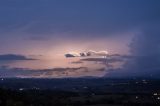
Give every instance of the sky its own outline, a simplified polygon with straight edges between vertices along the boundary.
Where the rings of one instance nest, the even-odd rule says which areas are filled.
[[[160,73],[160,30],[159,32],[160,24],[160,0],[0,0],[0,73],[0,77],[34,77],[39,78],[43,77],[47,78],[62,77],[82,77],[86,76],[109,77],[117,77],[136,76],[157,77]],[[108,51],[109,55],[107,59],[107,65],[105,59],[100,56],[66,58],[64,54],[71,52],[86,52],[90,50],[99,51]]]

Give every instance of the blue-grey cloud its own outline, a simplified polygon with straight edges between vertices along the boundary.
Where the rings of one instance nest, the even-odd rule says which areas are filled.
[[[144,27],[145,28],[141,30],[141,33],[136,36],[135,37],[130,45],[130,49],[131,55],[135,55],[132,58],[127,61],[126,62],[121,69],[118,69],[114,72],[106,76],[114,76],[129,77],[133,76],[146,77],[150,77],[159,78],[160,72],[160,35],[160,31],[159,29],[160,25],[160,21],[155,24],[150,24]]]
[[[160,16],[159,9],[160,9],[159,4],[160,4],[159,0],[153,0],[155,1],[147,0],[140,0],[142,1],[136,0],[132,1],[124,0],[123,1],[105,0],[97,1],[99,0],[86,0],[88,1],[82,0],[78,1],[72,0],[60,0],[62,1],[54,0],[26,0],[28,1],[22,0],[18,0],[14,1],[8,0],[0,0],[0,6],[1,12],[0,10],[1,17],[0,21],[1,25],[0,26],[1,30],[0,31],[4,33],[9,32],[20,31],[25,32],[29,35],[34,35],[43,36],[45,33],[45,36],[54,36],[54,33],[69,33],[68,35],[66,34],[60,36],[70,36],[74,37],[75,34],[80,34],[79,38],[80,37],[94,37],[102,35],[103,36],[109,36],[109,33],[119,32],[120,31],[130,29],[136,26],[142,25],[148,22],[159,20]]]
[[[130,68],[128,69],[136,70],[137,74],[141,75],[146,74],[151,75],[153,74],[157,76],[159,75],[158,73],[160,73],[160,29],[159,31],[160,24],[160,20],[158,24],[158,25],[147,26],[147,28],[144,28],[142,34],[138,36],[140,37],[134,39],[130,46],[132,54],[140,56],[129,62],[128,61],[126,65],[128,66],[127,69]],[[156,74],[157,72],[157,75]]]
[[[112,63],[119,62],[123,62],[127,60],[132,59],[137,56],[128,55],[114,54],[109,54],[111,55],[107,54],[109,55],[105,58],[99,57],[93,57],[81,59],[79,60],[84,61],[91,61],[104,62]]]
[[[36,69],[20,68],[11,68],[7,66],[1,66],[0,69],[0,77],[25,77],[30,78],[32,77],[37,78],[41,78],[52,77],[50,78],[65,76],[63,77],[67,77],[69,74],[70,73],[76,73],[80,71],[83,71],[84,72],[88,70],[89,69],[85,67],[69,68],[60,68],[44,69]]]
[[[69,53],[65,54],[66,59],[67,58],[70,57],[77,57],[79,56],[72,54]]]
[[[89,61],[102,62],[107,62],[105,63],[109,62],[108,63],[121,62],[123,61],[123,59],[117,58],[108,59],[104,58],[84,58],[86,59],[81,59],[81,61]]]
[[[0,61],[4,61],[5,60],[9,61],[10,60],[36,60],[34,59],[25,57],[27,56],[13,54],[2,54],[4,55],[0,55]]]

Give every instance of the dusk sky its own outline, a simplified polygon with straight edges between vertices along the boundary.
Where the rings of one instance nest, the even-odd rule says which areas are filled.
[[[155,77],[160,75],[160,0],[0,0],[0,77],[34,77],[39,78],[43,77],[47,78],[95,76],[101,77],[130,76],[138,76]],[[103,56],[93,56],[66,58],[64,54],[71,53],[87,52],[91,50],[96,51],[108,51],[107,59],[103,58]]]

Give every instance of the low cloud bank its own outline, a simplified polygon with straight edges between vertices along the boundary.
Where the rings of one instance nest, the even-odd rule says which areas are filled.
[[[48,78],[63,77],[67,77],[73,74],[75,74],[82,71],[83,72],[87,72],[88,70],[89,69],[85,67],[67,68],[60,68],[44,69],[36,69],[20,68],[11,68],[7,66],[1,66],[0,69],[0,77],[4,78],[8,78],[12,77],[11,78],[15,77],[24,78]]]
[[[34,60],[36,59],[29,58],[25,56],[21,55],[11,54],[2,54],[4,55],[0,55],[0,61],[9,60]]]

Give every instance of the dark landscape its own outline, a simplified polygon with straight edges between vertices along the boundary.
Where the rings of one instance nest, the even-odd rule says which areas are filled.
[[[3,79],[3,77],[0,81],[0,105],[3,106],[159,106],[160,104],[160,80],[158,79],[144,79],[140,78],[126,79],[118,79],[96,78],[75,78],[53,79],[22,79],[16,78]]]

